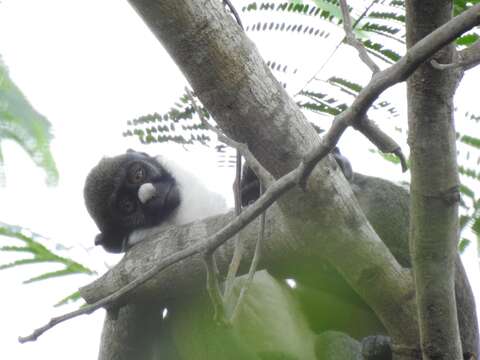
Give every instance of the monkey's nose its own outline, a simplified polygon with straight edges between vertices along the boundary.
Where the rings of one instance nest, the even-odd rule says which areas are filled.
[[[156,190],[153,184],[151,183],[146,183],[142,185],[141,185],[138,191],[138,197],[141,203],[144,204],[154,197],[156,194]]]

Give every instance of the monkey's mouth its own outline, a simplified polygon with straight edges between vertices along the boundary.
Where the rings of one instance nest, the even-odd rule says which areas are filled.
[[[179,205],[180,199],[179,190],[175,183],[155,182],[157,183],[146,183],[141,186],[138,191],[138,198],[146,211],[151,215],[156,217],[160,215],[162,217]]]

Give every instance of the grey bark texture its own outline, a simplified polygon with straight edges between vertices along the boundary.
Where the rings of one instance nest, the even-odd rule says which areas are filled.
[[[277,206],[273,206],[268,212],[263,254],[260,268],[266,268],[278,278],[295,278],[300,284],[297,294],[298,300],[308,319],[323,325],[312,330],[320,333],[333,327],[359,340],[368,335],[389,334],[378,317],[366,303],[352,290],[350,286],[322,254],[322,245],[318,243],[307,244],[299,243],[285,225],[285,220]],[[138,337],[134,330],[147,319],[152,320],[162,309],[178,299],[196,297],[205,287],[205,274],[201,257],[186,260],[167,269],[143,286],[125,302],[138,303],[127,307],[142,308],[124,313],[120,311],[117,318],[107,317],[102,337],[101,360],[112,359],[130,359],[123,356],[122,347],[136,350]],[[140,243],[128,252],[119,264],[97,281],[81,290],[82,295],[90,304],[132,281],[164,257],[202,240],[226,224],[233,215],[228,214],[181,227],[172,227],[162,233],[151,233],[152,238]],[[407,269],[411,264],[408,246],[409,201],[408,192],[403,188],[382,179],[355,174],[352,188],[369,221],[400,263]],[[457,256],[456,278],[458,311],[464,350],[477,352],[478,336],[474,299],[461,262]],[[242,241],[245,245],[244,262],[241,267],[242,274],[248,270],[248,261],[253,255],[258,228],[255,222],[241,232]],[[225,271],[234,249],[233,241],[229,241],[217,250],[217,261],[221,271]],[[156,341],[163,340],[164,348],[168,348],[167,335],[149,334],[144,332],[140,337]],[[329,308],[328,314],[318,314],[318,308]],[[400,355],[396,357],[408,359],[413,357]],[[155,298],[156,304],[145,305]],[[140,313],[136,318],[135,311]]]
[[[203,104],[207,107],[223,131],[235,140],[246,144],[255,156],[273,176],[278,177],[298,166],[303,156],[319,142],[318,136],[297,106],[270,72],[254,45],[238,27],[219,1],[173,1],[134,1],[130,2],[171,55],[185,75]],[[404,271],[379,238],[368,223],[347,183],[330,156],[317,166],[307,185],[307,193],[295,188],[284,196],[279,203],[286,222],[299,243],[307,244],[314,242],[321,245],[323,254],[335,260],[335,266],[357,292],[368,301],[399,341],[413,343],[417,337],[405,338],[416,332],[415,312],[411,289],[411,276]],[[343,254],[350,253],[348,260]],[[318,232],[319,225],[323,231]]]
[[[408,267],[411,261],[408,252],[408,194],[400,188],[383,180],[356,175],[351,188],[330,156],[319,164],[309,179],[306,193],[295,187],[268,211],[265,241],[263,245],[261,267],[280,277],[291,276],[324,295],[330,291],[339,298],[344,298],[366,310],[375,325],[356,334],[359,338],[375,331],[388,333],[394,340],[395,359],[415,359],[413,355],[403,349],[419,349],[413,282]],[[223,131],[235,140],[246,144],[259,161],[277,178],[297,166],[305,154],[319,142],[316,133],[280,84],[275,80],[254,46],[225,11],[221,1],[130,0],[130,2],[178,64],[202,102],[209,110]],[[170,228],[135,246],[117,266],[93,284],[82,289],[82,295],[90,304],[115,291],[139,276],[168,255],[203,240],[231,220],[230,214],[177,228]],[[134,291],[122,302],[134,304],[155,299],[158,303],[154,308],[163,306],[176,299],[189,296],[205,286],[205,274],[200,257],[192,257],[170,267]],[[478,331],[470,319],[476,319],[473,299],[460,262],[456,262],[463,285],[457,290],[457,306],[467,324],[461,324],[463,345],[476,353]],[[135,329],[136,319],[120,311],[117,318],[107,318],[102,341],[101,359],[114,359],[121,351],[121,345],[128,349],[135,336],[126,336],[123,345],[116,344],[116,326]],[[251,258],[258,227],[253,223],[241,233],[246,249],[244,259]],[[217,250],[216,255],[220,270],[224,271],[233,252],[233,244],[227,243]],[[331,290],[328,282],[344,284]],[[308,313],[309,308],[299,296],[299,301]],[[350,324],[345,324],[346,333]]]
[[[436,70],[428,63],[424,63],[408,78],[407,85],[409,128],[409,138],[412,179],[411,188],[411,231],[410,238],[417,300],[423,358],[428,359],[462,359],[462,353],[455,298],[455,266],[459,227],[458,228],[459,180],[456,159],[456,138],[453,115],[453,98],[457,82],[458,72],[454,69]],[[407,47],[410,47],[434,30],[451,19],[453,13],[451,0],[433,1],[412,1],[406,1],[407,17]],[[453,62],[454,46],[449,44],[433,57],[440,63],[449,63]]]

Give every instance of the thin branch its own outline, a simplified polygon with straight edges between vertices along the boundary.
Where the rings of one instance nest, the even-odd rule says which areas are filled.
[[[240,293],[235,306],[232,312],[229,322],[232,323],[236,318],[239,312],[240,307],[244,297],[250,286],[253,280],[260,259],[261,253],[261,246],[263,242],[265,230],[265,225],[266,211],[261,214],[260,219],[260,228],[256,242],[254,254],[248,274],[246,281],[241,288]],[[260,194],[264,193],[262,184],[260,187]]]
[[[216,127],[212,126],[203,115],[202,111],[198,107],[191,91],[186,87],[185,89],[194,109],[199,116],[202,123],[209,129],[217,134],[219,140],[237,149],[236,164],[236,176],[234,184],[235,215],[239,216],[241,212],[240,185],[241,169],[241,157],[242,149],[246,156],[251,156],[250,163],[247,161],[248,164],[256,162],[259,167],[263,168],[253,156],[249,152],[247,147],[234,141],[228,137]],[[243,245],[240,240],[240,233],[236,234],[234,253],[227,273],[225,284],[224,298],[229,299],[232,293],[234,281],[241,262],[243,251]],[[272,177],[265,169],[265,177]],[[270,183],[273,180],[269,179]]]
[[[244,30],[244,28],[242,22],[238,13],[233,5],[230,0],[223,0],[224,5],[227,6],[233,15],[236,21],[242,30]]]
[[[219,129],[208,122],[202,112],[197,105],[194,99],[193,95],[190,90],[186,86],[185,90],[191,101],[194,109],[199,115],[199,117],[203,125],[207,127],[210,130],[216,133],[218,137],[218,140],[240,151],[245,160],[250,168],[254,171],[257,176],[263,183],[267,187],[275,180],[273,176],[262,166],[249,150],[246,145],[235,141],[227,136]]]
[[[294,187],[304,167],[301,165],[278,180],[253,204],[247,208],[237,217],[219,231],[205,240],[178,252],[170,255],[166,257],[141,276],[113,293],[98,301],[73,312],[69,313],[57,318],[53,318],[48,324],[35,330],[32,334],[25,337],[19,337],[19,342],[24,343],[30,341],[34,341],[46,331],[66,320],[82,315],[91,313],[103,307],[109,307],[120,302],[125,296],[161,271],[182,260],[197,254],[213,251],[236,234],[256,218],[270,206],[282,195],[287,191]]]
[[[241,154],[239,150],[237,150],[236,153],[236,170],[234,186],[233,187],[235,199],[235,214],[238,215],[241,213],[241,191],[240,186],[242,171],[242,158]]]
[[[380,71],[380,69],[370,57],[367,52],[363,44],[354,35],[352,26],[351,19],[346,0],[340,0],[340,5],[342,13],[344,28],[346,34],[345,41],[357,50],[359,54],[360,59],[368,66],[373,73],[376,73]]]
[[[35,330],[32,334],[25,337],[18,337],[21,343],[35,340],[46,331],[66,320],[82,315],[91,313],[102,307],[106,308],[119,303],[125,296],[163,270],[176,263],[191,256],[209,251],[213,251],[241,230],[262,213],[282,195],[304,179],[306,179],[317,163],[331,151],[346,127],[356,119],[364,117],[368,109],[376,98],[387,88],[405,79],[422,63],[443,46],[452,41],[462,33],[469,30],[480,23],[480,3],[454,18],[422,39],[409,49],[404,57],[391,67],[375,75],[369,85],[363,89],[350,107],[335,118],[332,126],[315,149],[306,155],[303,162],[295,169],[275,181],[255,203],[248,207],[237,217],[219,231],[205,240],[178,252],[166,257],[141,276],[104,298],[92,304],[70,313],[51,319],[48,324]]]
[[[304,174],[304,178],[300,179],[300,187],[305,188],[306,181],[309,175],[313,170],[315,162],[312,158],[322,158],[332,150],[347,127],[364,118],[367,111],[380,94],[388,88],[404,80],[422,63],[426,60],[439,49],[452,41],[462,34],[480,23],[480,3],[472,7],[449,21],[419,41],[407,51],[405,55],[396,63],[390,67],[375,74],[370,82],[359,94],[348,109],[335,117],[331,127],[324,137],[322,143],[317,149],[306,156],[304,160],[306,168]]]
[[[224,295],[225,299],[229,299],[231,292],[233,288],[234,281],[240,265],[243,253],[243,245],[240,239],[240,233],[236,235],[234,252],[229,267],[226,278],[225,285]],[[236,175],[234,184],[233,188],[234,192],[235,208],[235,215],[238,216],[241,212],[241,199],[240,190],[241,168],[241,155],[239,150],[237,150],[236,155]]]
[[[470,46],[459,52],[459,56],[461,60],[462,65],[465,71],[470,69],[480,64],[480,39]]]
[[[218,323],[222,324],[226,324],[227,322],[225,315],[224,301],[222,297],[220,288],[219,284],[218,269],[214,257],[214,252],[212,251],[205,252],[203,257],[206,269],[207,279],[207,290],[214,308],[214,320]]]
[[[359,131],[374,144],[376,145],[378,149],[384,153],[391,153],[395,155],[399,158],[402,167],[402,171],[405,172],[409,169],[404,155],[401,149],[400,145],[398,145],[396,141],[385,133],[378,127],[376,123],[367,117],[364,117],[361,121],[356,121],[353,125],[354,128]]]
[[[322,64],[312,77],[311,76],[303,86],[294,96],[295,97],[301,93],[313,80],[315,80],[320,73],[330,61],[338,50],[343,42],[345,41],[346,37],[345,37],[341,39],[341,40],[333,50],[328,57]],[[361,20],[365,17],[370,10],[371,8],[378,0],[373,0],[365,9],[361,15],[355,22],[353,25],[353,28],[357,28],[356,27]]]
[[[465,71],[470,69],[480,64],[480,40],[477,40],[475,43],[468,47],[458,53],[458,60],[452,63],[446,64],[442,64],[432,58],[431,63],[432,67],[438,70],[443,70],[450,69],[461,68]]]
[[[430,62],[431,66],[436,69],[439,70],[443,70],[459,68],[463,67],[461,63],[462,62],[456,62],[444,64],[443,63],[439,63],[437,60],[433,59]]]
[[[63,322],[81,315],[87,315],[92,313],[102,306],[98,307],[86,306],[74,311],[57,317],[53,317],[47,324],[41,327],[34,330],[32,334],[24,337],[19,337],[18,340],[21,343],[32,341],[36,341],[38,337],[55,326]]]

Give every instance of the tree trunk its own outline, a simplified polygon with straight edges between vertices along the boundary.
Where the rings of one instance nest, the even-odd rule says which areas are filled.
[[[316,287],[324,286],[333,278],[340,275],[346,280],[338,295],[346,288],[353,295],[352,289],[365,301],[394,341],[395,359],[416,359],[415,352],[420,346],[415,307],[415,297],[409,269],[408,240],[408,194],[388,182],[357,175],[352,185],[356,197],[330,157],[320,162],[309,179],[306,192],[298,188],[291,190],[269,211],[270,221],[264,245],[262,265],[280,277],[293,276]],[[296,105],[272,75],[253,45],[222,6],[222,1],[128,0],[166,48],[189,80],[196,93],[226,134],[238,141],[246,143],[251,151],[274,176],[278,177],[297,166],[305,154],[319,142],[318,137]],[[91,286],[82,289],[82,296],[89,302],[93,302],[127,284],[170,254],[205,239],[228,221],[228,215],[176,228],[135,246],[117,266]],[[143,299],[169,300],[184,296],[204,286],[204,271],[199,257],[192,257],[170,267],[123,299],[127,303]],[[464,313],[462,327],[471,348],[477,351],[478,327],[467,327],[476,316],[469,284],[465,281],[457,293],[459,307]],[[219,267],[224,269],[234,249],[227,242],[217,251]],[[243,238],[247,246],[245,258],[251,256],[256,232],[254,223]],[[129,321],[121,322],[126,315],[120,311],[116,326],[128,326]],[[464,277],[459,261],[457,275]],[[116,336],[110,327],[105,336]],[[383,191],[390,186],[394,195]],[[114,325],[107,319],[106,328]]]
[[[424,359],[462,359],[462,348],[460,340],[455,297],[455,260],[457,255],[458,227],[459,181],[456,159],[456,137],[453,118],[453,98],[457,81],[455,70],[436,70],[427,62],[422,65],[408,78],[407,85],[409,128],[409,143],[411,151],[411,227],[410,237],[420,328],[422,351]],[[434,30],[452,18],[452,0],[415,1],[409,0],[407,4],[407,46],[410,47]],[[433,57],[440,63],[451,63],[453,59],[454,45],[448,45]]]

